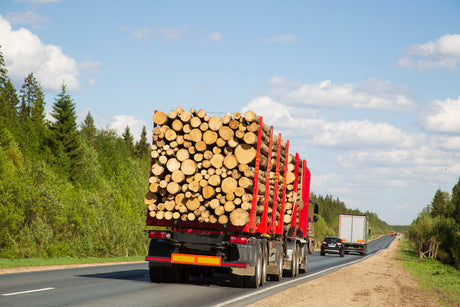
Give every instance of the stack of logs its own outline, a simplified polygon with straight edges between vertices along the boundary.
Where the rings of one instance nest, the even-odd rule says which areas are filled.
[[[204,110],[184,110],[179,107],[167,114],[157,110],[154,116],[153,142],[151,154],[153,160],[149,182],[149,191],[145,197],[150,217],[162,220],[179,219],[183,221],[198,221],[208,223],[232,224],[236,226],[242,226],[248,223],[253,201],[254,180],[256,169],[256,159],[259,128],[259,118],[253,111],[248,111],[243,115],[237,112],[233,114],[228,113],[223,116],[208,116]],[[294,192],[294,156],[288,155],[286,160],[286,142],[273,135],[270,167],[267,171],[269,153],[270,127],[262,123],[261,135],[260,158],[256,207],[256,223],[260,222],[264,206],[266,182],[269,178],[268,216],[270,220],[273,203],[276,171],[276,161],[278,153],[278,142],[281,142],[276,214],[278,219],[280,213],[285,164],[287,163],[284,223],[290,223],[294,200],[299,198]],[[299,179],[301,174],[299,168]]]

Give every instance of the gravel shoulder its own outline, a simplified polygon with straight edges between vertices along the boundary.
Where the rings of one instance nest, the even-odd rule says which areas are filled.
[[[411,275],[402,268],[397,252],[400,244],[400,240],[394,240],[388,248],[375,255],[355,264],[343,268],[330,274],[287,290],[250,305],[250,307],[285,306],[383,306],[439,306],[434,298],[423,292],[418,284]]]

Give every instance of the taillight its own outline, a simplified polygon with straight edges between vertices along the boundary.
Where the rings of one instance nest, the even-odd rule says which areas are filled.
[[[158,238],[163,239],[168,237],[168,232],[166,231],[160,231],[150,230],[149,233],[149,238]]]
[[[234,243],[247,244],[248,239],[247,237],[235,236],[230,236],[230,243]]]
[[[337,244],[339,247],[342,246],[342,243],[338,242]]]

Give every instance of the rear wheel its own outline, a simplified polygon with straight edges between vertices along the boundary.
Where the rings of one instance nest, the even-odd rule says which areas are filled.
[[[321,256],[325,256],[325,252],[323,251],[321,251],[320,254]]]
[[[298,269],[298,257],[297,246],[295,243],[293,246],[291,264],[291,268],[288,270],[286,275],[289,277],[294,277],[297,275]]]
[[[262,247],[263,255],[263,260],[261,272],[261,277],[260,286],[262,286],[266,283],[267,279],[267,274],[268,256],[268,250],[267,248],[263,249]]]
[[[299,267],[299,272],[301,273],[305,273],[307,272],[308,260],[309,248],[308,250],[307,246],[304,246],[303,250],[304,254],[303,256],[303,260]]]
[[[274,275],[272,275],[273,280],[276,281],[280,281],[282,279],[283,273],[284,258],[283,251],[281,250],[279,250],[280,256],[279,254],[278,270],[278,274]]]
[[[344,251],[341,251],[340,253],[340,257],[344,257],[344,253],[345,255]]]
[[[254,275],[250,276],[244,276],[244,286],[250,288],[258,288],[261,282],[262,277],[262,273],[263,259],[262,249],[259,243],[258,242],[255,248],[255,266]]]
[[[159,283],[164,281],[163,272],[163,271],[162,267],[156,267],[154,266],[149,268],[149,273],[150,281],[153,282]]]

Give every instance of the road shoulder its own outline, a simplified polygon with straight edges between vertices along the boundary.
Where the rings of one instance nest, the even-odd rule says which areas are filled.
[[[418,284],[409,273],[404,270],[400,264],[397,252],[400,244],[400,240],[394,240],[388,248],[375,255],[353,265],[345,267],[332,273],[287,290],[250,305],[251,307],[284,306],[339,306],[343,305],[350,306],[437,306],[434,299],[423,292]]]

